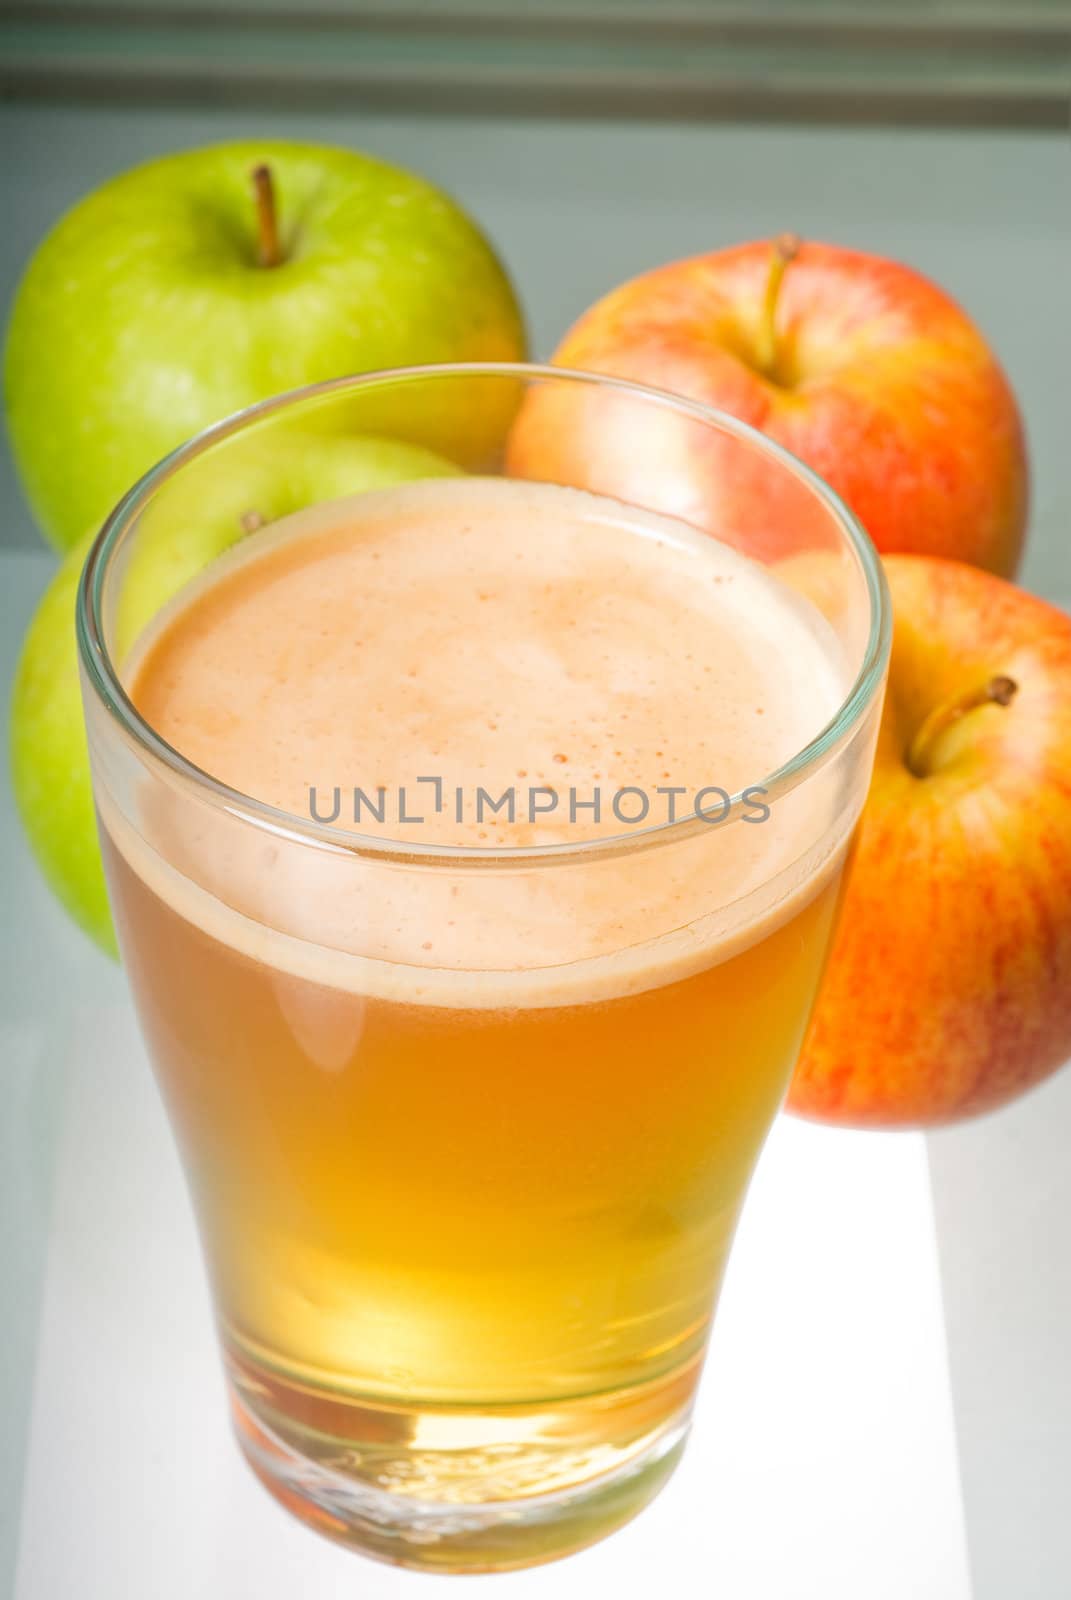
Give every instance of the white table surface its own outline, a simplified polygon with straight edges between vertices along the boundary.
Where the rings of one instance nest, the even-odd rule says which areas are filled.
[[[668,1595],[763,1600],[1060,1600],[1071,1591],[1071,1361],[1071,1073],[1065,1073],[1003,1114],[929,1138],[857,1135],[780,1122],[762,1161],[735,1250],[691,1444],[679,1473],[654,1507],[604,1546],[552,1567],[477,1583],[508,1596]],[[233,1600],[430,1594],[435,1581],[375,1566],[327,1544],[285,1517],[251,1478],[228,1439],[196,1248],[179,1176],[119,973],[70,928],[35,875],[17,831],[4,774],[0,783],[0,1029],[6,1109],[0,1128],[0,1594],[19,1600]],[[1066,442],[1066,143],[1054,137],[708,128],[642,128],[313,116],[287,119],[282,132],[361,145],[429,172],[471,205],[499,241],[527,297],[540,354],[583,305],[613,282],[669,256],[785,227],[905,257],[945,282],[991,332],[1025,403],[1038,484],[1027,583],[1065,604],[1071,599],[1071,457]],[[65,204],[122,165],[162,150],[252,131],[246,116],[0,107],[1,299],[35,240]],[[0,466],[0,685],[8,683],[20,633],[50,570]]]

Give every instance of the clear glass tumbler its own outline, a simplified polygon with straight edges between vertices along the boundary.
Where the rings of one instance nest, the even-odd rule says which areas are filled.
[[[152,470],[116,508],[90,554],[80,587],[77,628],[100,833],[124,965],[185,1167],[214,1299],[238,1438],[256,1474],[291,1511],[326,1533],[379,1558],[427,1570],[499,1570],[561,1556],[607,1533],[652,1499],[680,1456],[720,1280],[751,1171],[788,1083],[821,975],[854,826],[867,791],[889,645],[889,611],[879,560],[852,515],[806,467],[741,423],[662,392],[550,367],[416,368],[343,380],[272,400],[210,430]],[[611,498],[622,539],[721,541],[825,652],[843,687],[805,739],[744,792],[711,786],[667,816],[660,772],[640,773],[596,830],[533,832],[529,843],[461,842],[380,817],[364,827],[339,783],[288,809],[230,785],[153,724],[135,680],[170,621],[268,543],[355,517],[401,480],[421,479],[423,517],[456,502],[463,477],[491,512],[526,479],[543,513],[565,489]],[[765,628],[753,650],[809,689],[792,637]],[[400,647],[420,648],[422,619],[401,590],[390,620]],[[490,664],[472,712],[510,715]],[[460,558],[461,531],[442,535],[443,572]],[[324,683],[308,679],[307,716],[319,715]],[[280,742],[267,702],[255,736]],[[430,738],[422,784],[436,777]]]

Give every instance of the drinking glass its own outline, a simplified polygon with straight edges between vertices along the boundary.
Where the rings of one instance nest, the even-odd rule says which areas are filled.
[[[237,1438],[253,1469],[284,1506],[321,1531],[379,1558],[426,1570],[499,1570],[557,1557],[605,1535],[652,1499],[680,1456],[726,1257],[754,1163],[786,1089],[821,976],[852,836],[868,784],[889,647],[889,609],[879,560],[854,517],[808,468],[741,422],[675,396],[590,374],[530,366],[452,366],[372,373],[277,397],[209,430],[150,471],[113,512],[87,559],[76,608],[80,666],[102,846],[124,966],[185,1168],[216,1313]],[[139,714],[128,691],[139,648],[186,587],[278,519],[353,492],[339,461],[361,439],[369,490],[389,482],[400,450],[426,450],[428,473],[532,478],[607,495],[638,514],[668,516],[741,550],[809,606],[843,665],[844,697],[834,716],[760,784],[768,816],[754,827],[742,805],[623,825],[599,836],[518,847],[446,845],[275,809],[197,767]],[[370,945],[384,900],[404,904],[413,927],[453,925],[456,946],[385,960]],[[463,956],[472,929],[494,930],[493,955],[475,966]],[[663,892],[667,876],[688,887],[681,902]],[[400,600],[397,628],[419,630]]]

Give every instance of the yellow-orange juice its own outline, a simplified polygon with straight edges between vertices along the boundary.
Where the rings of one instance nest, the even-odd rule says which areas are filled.
[[[111,889],[131,982],[186,1162],[247,1446],[254,1458],[291,1447],[353,1483],[459,1506],[575,1487],[630,1459],[660,1471],[652,1445],[685,1415],[736,1218],[762,1140],[787,1084],[823,965],[852,818],[828,793],[795,794],[762,817],[761,782],[826,725],[845,695],[845,667],[825,619],[769,572],[681,525],[553,486],[458,479],[396,489],[301,515],[248,541],[176,602],[137,655],[129,690],[146,721],[204,772],[297,818],[330,821],[315,844],[266,831],[240,843],[225,813],[190,815],[156,796],[137,831],[101,801]],[[686,813],[697,795],[756,788],[750,815],[718,829],[701,819],[681,842],[645,849],[641,829]],[[353,839],[354,831],[404,852],[383,858]],[[508,854],[541,846],[559,850],[551,862]],[[477,789],[514,806],[477,807]]]

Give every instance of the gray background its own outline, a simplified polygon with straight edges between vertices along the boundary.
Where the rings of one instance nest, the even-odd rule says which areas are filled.
[[[785,228],[903,258],[935,277],[961,300],[994,342],[1025,405],[1037,489],[1025,584],[1063,604],[1071,603],[1071,461],[1067,429],[1068,312],[1067,145],[1063,134],[905,131],[448,119],[99,109],[0,106],[0,303],[5,307],[34,244],[66,205],[120,168],[166,150],[261,132],[352,144],[415,167],[453,191],[494,235],[527,303],[535,352],[547,355],[570,320],[610,285],[659,261]],[[1071,1525],[1064,1506],[1071,1475],[1071,1163],[1071,1073],[1065,1073],[1002,1115],[932,1137],[929,1144],[976,1600],[1059,1600],[1071,1571]],[[32,1356],[42,1229],[46,1226],[50,1152],[64,1067],[58,1064],[13,1085],[29,1106],[39,1143],[29,1155],[0,1145],[5,1175],[14,1170],[31,1198],[3,1370],[14,1422],[0,1492],[9,1517],[17,1495],[26,1374]],[[54,566],[37,540],[5,454],[0,470],[0,581],[0,657],[7,676],[30,605]],[[4,1016],[16,1019],[85,965],[71,957],[73,934],[59,917],[34,917],[23,958],[0,979]],[[4,894],[17,907],[30,879],[6,792],[0,794]],[[92,981],[117,982],[101,961]]]

